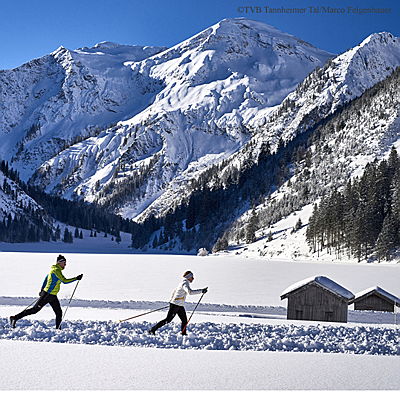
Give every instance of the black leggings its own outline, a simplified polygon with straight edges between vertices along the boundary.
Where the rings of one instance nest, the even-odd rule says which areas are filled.
[[[27,309],[16,315],[15,315],[14,319],[18,320],[26,316],[38,313],[46,304],[50,304],[52,308],[56,315],[56,328],[59,328],[62,320],[62,310],[58,299],[56,295],[49,294],[44,291],[40,291],[40,297],[32,307]]]
[[[180,306],[170,303],[170,307],[166,318],[157,323],[152,329],[152,331],[156,332],[155,331],[166,324],[171,322],[176,315],[179,317],[182,323],[181,326],[181,330],[182,334],[186,334],[187,317],[186,314],[185,308],[182,306]]]

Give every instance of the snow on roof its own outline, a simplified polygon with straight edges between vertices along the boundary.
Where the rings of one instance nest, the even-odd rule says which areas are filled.
[[[282,292],[281,297],[282,300],[287,297],[288,294],[302,287],[311,283],[314,283],[323,288],[337,295],[345,298],[348,300],[354,299],[354,294],[338,284],[330,279],[324,276],[313,276],[298,282],[290,286]]]
[[[362,291],[358,292],[355,296],[355,297],[352,301],[352,303],[360,299],[360,298],[372,293],[375,292],[386,298],[397,306],[400,307],[400,298],[397,297],[389,293],[383,289],[377,286],[373,287],[371,287]]]

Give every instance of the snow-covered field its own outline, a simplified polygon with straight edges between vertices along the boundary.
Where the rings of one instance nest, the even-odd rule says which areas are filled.
[[[234,390],[275,389],[344,389],[398,389],[398,357],[380,356],[362,356],[347,354],[295,353],[273,352],[205,351],[166,349],[118,347],[7,341],[0,341],[2,355],[12,362],[0,363],[0,375],[7,378],[6,389],[34,389],[69,388],[90,390],[115,389],[175,390],[190,389]],[[46,374],[42,369],[46,364]]]
[[[399,265],[340,264],[309,262],[268,261],[227,255],[201,257],[168,255],[67,253],[66,277],[84,273],[60,332],[54,329],[54,315],[49,305],[38,314],[19,321],[15,330],[10,329],[7,318],[33,302],[50,265],[54,262],[57,253],[5,252],[0,252],[0,279],[2,286],[0,297],[0,353],[9,361],[0,367],[0,389],[54,389],[53,385],[73,383],[74,389],[361,389],[400,389],[400,350],[399,321],[390,313],[349,311],[349,322],[345,324],[286,320],[286,301],[281,301],[279,296],[289,285],[313,275],[325,275],[354,293],[377,285],[398,296],[400,269]],[[192,288],[210,287],[189,325],[189,335],[183,339],[178,333],[178,318],[158,331],[154,338],[145,332],[155,322],[165,317],[164,310],[121,323],[117,321],[166,305],[183,272],[190,268],[196,276]],[[59,297],[64,308],[75,285],[62,285]],[[189,296],[187,310],[192,310],[200,296]],[[60,366],[64,374],[55,373]],[[210,375],[210,367],[217,372]]]

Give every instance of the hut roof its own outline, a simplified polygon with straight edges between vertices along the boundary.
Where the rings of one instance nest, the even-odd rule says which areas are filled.
[[[371,294],[375,293],[386,299],[397,306],[400,307],[400,299],[394,295],[377,286],[373,287],[371,287],[362,291],[357,293],[354,298],[350,303],[350,304],[360,300],[360,299],[368,296]]]
[[[311,284],[314,284],[321,287],[338,296],[344,298],[348,301],[354,299],[354,294],[338,284],[330,279],[324,276],[313,276],[298,282],[290,286],[282,292],[281,296],[281,300],[285,299],[289,294],[299,289],[304,286]]]

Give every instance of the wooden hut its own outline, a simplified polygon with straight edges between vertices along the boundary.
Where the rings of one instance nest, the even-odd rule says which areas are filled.
[[[354,303],[354,310],[371,310],[378,311],[395,312],[395,306],[400,307],[400,299],[392,294],[389,293],[380,287],[376,286],[377,287],[372,287],[365,290],[356,294],[354,299],[348,304]]]
[[[296,283],[285,290],[281,295],[281,300],[288,298],[287,315],[287,319],[304,320],[324,321],[335,322],[347,322],[348,304],[354,297],[353,293],[326,277],[322,276],[315,276]]]

